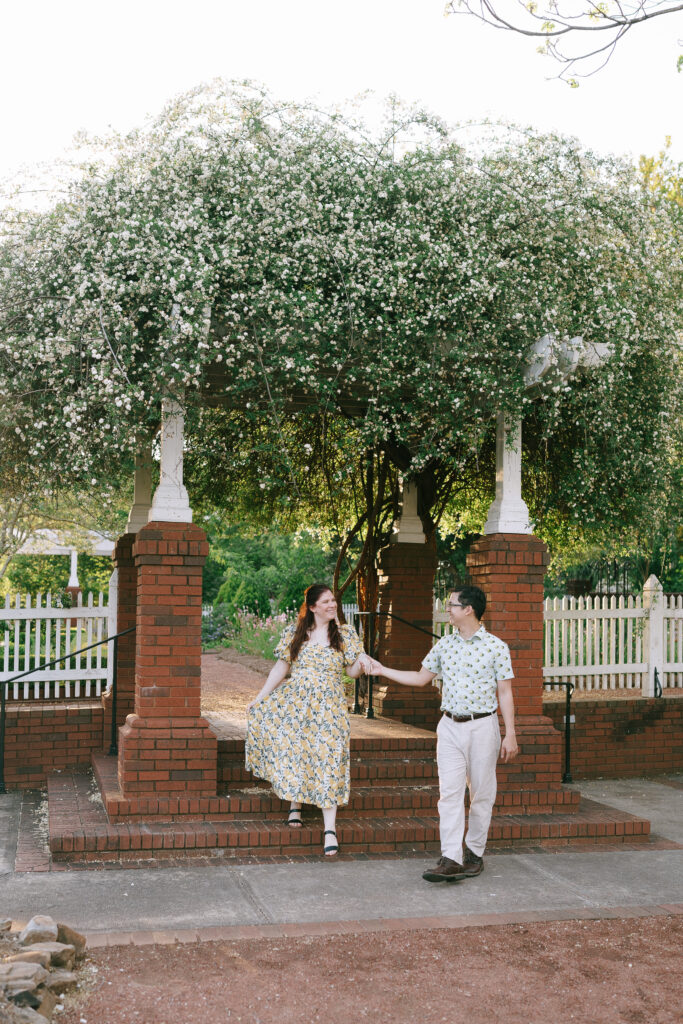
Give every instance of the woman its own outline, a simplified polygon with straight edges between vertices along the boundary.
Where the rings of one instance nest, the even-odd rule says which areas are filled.
[[[301,804],[306,802],[322,808],[324,823],[324,855],[335,856],[339,848],[336,835],[336,806],[348,803],[350,785],[349,746],[350,724],[343,678],[344,665],[348,675],[355,678],[361,674],[366,657],[357,634],[350,626],[338,626],[336,600],[330,588],[322,584],[314,584],[306,590],[296,624],[285,629],[275,652],[278,658],[257,698],[247,706],[248,720],[245,750],[246,767],[259,777],[270,781],[276,794],[291,803],[288,821],[291,827],[302,827]]]

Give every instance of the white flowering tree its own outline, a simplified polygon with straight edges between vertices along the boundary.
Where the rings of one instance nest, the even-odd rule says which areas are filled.
[[[188,471],[193,494],[253,515],[260,509],[326,522],[365,540],[363,566],[368,568],[386,537],[398,500],[398,471],[417,477],[428,533],[453,494],[490,486],[495,416],[498,410],[524,415],[529,505],[539,524],[580,522],[585,529],[608,530],[632,521],[656,492],[663,468],[663,444],[681,389],[676,333],[680,328],[680,259],[676,229],[665,205],[647,203],[629,165],[583,152],[569,139],[510,130],[477,152],[466,151],[441,125],[420,114],[406,115],[414,140],[400,160],[393,159],[389,137],[336,115],[277,104],[253,88],[219,85],[179,98],[146,130],[109,142],[102,159],[91,161],[49,212],[6,214],[0,261],[0,428],[17,436],[27,471],[47,466],[55,487],[94,487],[131,471],[136,445],[155,436],[163,393],[181,400],[186,410]],[[603,367],[578,372],[569,384],[551,372],[533,394],[525,390],[524,373],[532,344],[545,335],[609,343],[612,355]]]

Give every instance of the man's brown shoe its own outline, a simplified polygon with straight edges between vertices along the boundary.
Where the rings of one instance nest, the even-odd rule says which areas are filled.
[[[434,869],[428,870],[423,873],[423,879],[430,882],[450,882],[457,881],[460,877],[464,877],[462,873],[464,869],[462,865],[442,855]]]
[[[481,873],[484,869],[484,863],[483,858],[475,854],[465,845],[464,850],[463,865],[457,877],[459,880],[467,878],[475,877]]]

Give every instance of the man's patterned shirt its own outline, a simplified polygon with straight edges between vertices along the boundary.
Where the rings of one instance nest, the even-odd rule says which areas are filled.
[[[482,626],[468,639],[463,638],[457,630],[442,637],[423,660],[422,666],[442,678],[442,710],[446,710],[457,716],[495,711],[497,707],[497,684],[500,680],[513,678],[509,647],[503,640],[491,634]]]

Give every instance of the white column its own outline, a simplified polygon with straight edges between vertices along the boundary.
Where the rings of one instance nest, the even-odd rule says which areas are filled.
[[[134,482],[134,502],[129,515],[126,529],[126,533],[137,533],[148,521],[152,503],[151,488],[151,459],[148,452],[139,452],[136,456]]]
[[[664,642],[664,599],[663,588],[656,575],[650,575],[643,588],[643,607],[646,613],[644,622],[643,653],[644,659],[647,663],[647,672],[643,680],[642,697],[655,697],[655,667],[658,671],[660,683],[663,687]]]
[[[72,548],[70,552],[70,577],[67,586],[70,588],[78,588],[80,587],[77,570],[77,549]]]
[[[497,417],[496,450],[496,496],[490,507],[487,521],[484,528],[484,534],[500,533],[521,534],[532,534],[528,508],[521,495],[521,463],[522,457],[521,418],[512,420],[500,412]]]
[[[174,522],[192,522],[192,514],[187,491],[183,483],[183,461],[184,417],[182,407],[173,399],[167,397],[162,400],[161,450],[160,481],[154,495],[147,521]]]
[[[422,522],[418,514],[417,507],[418,488],[413,481],[403,481],[402,510],[391,541],[395,543],[404,543],[423,544],[427,542],[423,529]]]

